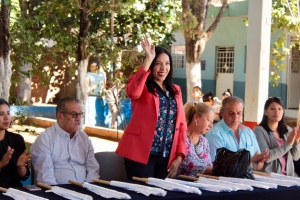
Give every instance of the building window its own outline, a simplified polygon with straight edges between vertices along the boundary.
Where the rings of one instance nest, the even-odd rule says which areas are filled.
[[[299,45],[297,44],[296,43],[295,47],[292,48],[291,55],[291,72],[294,73],[299,73],[300,69],[300,54]]]
[[[234,73],[234,47],[217,47],[217,63],[216,61],[217,67],[217,73]]]
[[[201,60],[201,70],[204,70],[202,71],[206,70],[206,60]]]
[[[185,46],[172,46],[171,48],[171,52],[173,64],[174,69],[175,68],[185,68]]]

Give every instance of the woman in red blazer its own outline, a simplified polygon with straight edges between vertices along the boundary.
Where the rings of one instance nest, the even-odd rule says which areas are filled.
[[[172,75],[173,69],[171,55],[165,48],[152,46],[147,39],[142,39],[141,43],[145,53],[145,58],[143,64],[134,75],[129,78],[126,89],[127,96],[131,99],[132,113],[132,118],[125,130],[116,152],[125,158],[125,166],[128,179],[132,179],[132,176],[143,177],[154,177],[159,178],[174,177],[180,164],[186,153],[186,124],[180,87],[172,83]]]

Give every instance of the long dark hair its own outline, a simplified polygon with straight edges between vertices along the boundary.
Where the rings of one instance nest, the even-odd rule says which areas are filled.
[[[5,100],[1,98],[0,99],[0,105],[3,105],[4,104],[8,106],[9,108],[10,106],[10,104]]]
[[[170,62],[170,69],[168,74],[165,80],[164,79],[164,83],[166,90],[168,90],[171,95],[171,96],[175,96],[178,92],[173,86],[173,80],[172,82],[173,76],[173,70],[172,59],[171,55],[168,50],[163,47],[157,46],[155,48],[155,52],[156,54],[154,59],[151,64],[149,69],[151,72],[147,79],[146,84],[147,88],[151,94],[157,95],[156,94],[154,87],[155,89],[155,84],[156,84],[152,73],[154,66],[158,57],[159,56],[163,53],[167,54],[169,58]]]
[[[278,123],[277,131],[278,131],[280,138],[284,138],[284,135],[288,133],[288,131],[287,127],[284,123],[284,111],[282,117],[282,118]],[[278,104],[284,109],[284,107],[283,103],[280,98],[276,97],[271,97],[266,101],[264,106],[264,110],[267,110],[271,103],[272,104],[274,102]],[[268,116],[264,114],[262,120],[259,124],[261,126],[270,134],[272,131],[269,126],[268,123]]]

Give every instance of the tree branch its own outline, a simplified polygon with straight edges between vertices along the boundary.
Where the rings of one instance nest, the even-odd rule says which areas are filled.
[[[228,5],[227,0],[223,0],[222,5],[216,18],[212,24],[211,25],[206,32],[209,40],[209,38],[210,38],[213,33],[216,29],[218,24],[220,21],[222,17],[224,12]]]

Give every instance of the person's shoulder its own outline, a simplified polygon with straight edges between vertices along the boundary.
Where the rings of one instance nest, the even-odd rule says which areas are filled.
[[[204,142],[207,143],[208,143],[208,141],[206,137],[201,134],[199,136],[199,140]]]
[[[173,88],[177,91],[181,93],[181,87],[179,85],[175,84],[173,84]]]
[[[263,126],[258,125],[256,126],[255,126],[253,130],[254,132],[259,131],[264,131],[265,129],[264,130]]]
[[[78,136],[85,139],[85,140],[89,140],[89,137],[87,133],[83,131],[79,130],[77,132]]]
[[[37,140],[41,140],[39,139],[44,138],[47,140],[49,139],[46,139],[54,135],[53,132],[55,132],[55,127],[54,129],[55,124],[53,124],[53,125],[45,129],[36,139]]]
[[[225,131],[224,130],[222,126],[221,127],[220,122],[219,122],[207,132],[206,136],[211,135],[216,135],[221,133]]]
[[[106,76],[105,72],[101,71],[99,71],[98,74],[99,76],[106,77]]]
[[[17,140],[24,140],[23,136],[17,133],[12,132],[8,131],[5,133],[7,133],[9,138],[13,138]]]
[[[255,135],[254,130],[253,130],[249,127],[242,124],[240,124],[239,127],[239,129],[248,134],[252,134]]]

